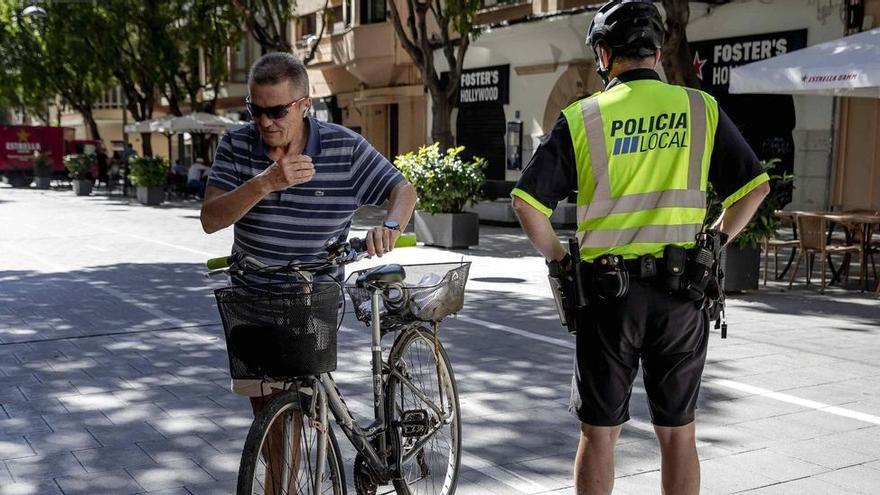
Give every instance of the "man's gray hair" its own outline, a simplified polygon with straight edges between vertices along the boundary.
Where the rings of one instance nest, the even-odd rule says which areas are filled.
[[[295,89],[302,92],[304,96],[309,94],[309,80],[305,66],[301,60],[293,54],[285,52],[273,52],[261,56],[251,67],[248,78],[248,85],[274,85],[289,81],[293,84]]]

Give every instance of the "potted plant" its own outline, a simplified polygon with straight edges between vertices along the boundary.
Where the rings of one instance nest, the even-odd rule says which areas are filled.
[[[52,165],[46,153],[41,153],[35,150],[33,160],[33,166],[34,184],[37,189],[49,189],[51,180],[52,170]]]
[[[775,216],[774,212],[781,209],[791,201],[794,185],[794,175],[787,172],[776,172],[776,167],[780,162],[779,158],[761,162],[762,168],[770,175],[771,192],[761,204],[753,217],[736,238],[724,250],[722,257],[722,266],[724,270],[724,290],[731,291],[758,290],[760,270],[760,247],[763,240],[774,236],[780,226],[781,220]],[[706,222],[713,222],[722,212],[720,199],[709,184],[709,207]]]
[[[485,159],[475,158],[471,161],[465,161],[460,157],[463,147],[451,148],[444,153],[440,152],[438,143],[423,147],[417,151],[398,156],[395,160],[395,165],[412,185],[417,189],[418,201],[414,217],[416,236],[426,244],[449,248],[464,248],[479,244],[479,218],[477,214],[463,212],[463,208],[474,201],[484,180]]]
[[[90,194],[92,189],[93,179],[91,172],[92,165],[94,161],[94,155],[88,154],[71,154],[65,156],[63,160],[65,167],[68,171],[74,191],[77,196],[86,196]]]
[[[129,159],[129,175],[131,183],[136,187],[138,201],[146,205],[156,205],[160,204],[164,201],[165,193],[165,187],[167,183],[167,175],[169,171],[169,164],[164,158],[158,157],[142,157],[134,156]]]

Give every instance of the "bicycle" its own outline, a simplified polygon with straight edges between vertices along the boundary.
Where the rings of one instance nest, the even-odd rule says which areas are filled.
[[[240,254],[208,261],[210,273],[296,274],[301,281],[235,286],[214,290],[226,337],[231,377],[281,382],[283,392],[271,399],[252,423],[244,445],[237,483],[237,495],[347,493],[342,457],[334,430],[328,420],[330,413],[357,453],[354,462],[354,484],[357,495],[373,495],[380,493],[453,495],[457,484],[461,453],[461,421],[457,389],[451,363],[439,339],[439,321],[461,309],[470,262],[400,266],[393,263],[355,272],[343,283],[323,280],[314,273],[360,260],[365,256],[365,242],[360,239],[328,244],[326,260],[270,266]],[[336,369],[336,335],[345,312],[343,286],[354,304],[355,317],[371,328],[371,363],[374,422],[362,427],[347,406],[330,372]],[[387,360],[383,360],[382,336],[396,332]],[[407,275],[421,277],[415,285],[406,283]]]

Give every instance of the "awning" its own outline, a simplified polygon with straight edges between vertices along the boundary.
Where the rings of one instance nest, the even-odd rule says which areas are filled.
[[[154,132],[168,135],[187,132],[191,133],[222,134],[226,129],[242,124],[224,117],[205,113],[196,112],[192,114],[178,117],[170,116],[150,121],[142,121],[127,125],[125,131],[131,133],[141,133]]]
[[[729,93],[809,94],[823,94],[844,96],[880,98],[880,28],[815,45],[775,57],[731,69]]]

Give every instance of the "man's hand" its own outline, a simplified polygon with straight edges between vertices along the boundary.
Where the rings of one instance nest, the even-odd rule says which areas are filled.
[[[380,257],[384,254],[392,251],[395,243],[402,233],[396,229],[390,229],[383,226],[370,229],[366,236],[367,253],[371,256],[375,255]]]
[[[311,157],[304,155],[284,155],[259,174],[257,178],[262,181],[269,192],[275,192],[284,190],[290,187],[308,182],[314,176],[315,172]]]

